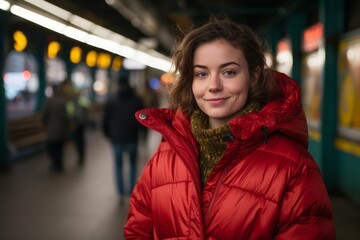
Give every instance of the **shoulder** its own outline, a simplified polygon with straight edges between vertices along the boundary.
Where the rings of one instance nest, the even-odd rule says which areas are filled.
[[[279,133],[274,133],[269,139],[268,144],[263,145],[260,150],[266,152],[269,157],[273,159],[281,159],[287,161],[287,163],[295,168],[302,166],[306,166],[311,169],[318,171],[318,167],[315,161],[312,156],[305,147],[293,139],[283,134]]]

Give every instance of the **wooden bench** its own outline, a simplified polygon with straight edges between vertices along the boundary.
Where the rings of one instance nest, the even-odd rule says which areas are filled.
[[[10,144],[13,147],[17,150],[35,145],[35,144],[44,143],[47,139],[45,131],[41,126],[41,114],[36,113],[30,116],[22,117],[23,118],[9,120],[8,125],[8,136]]]

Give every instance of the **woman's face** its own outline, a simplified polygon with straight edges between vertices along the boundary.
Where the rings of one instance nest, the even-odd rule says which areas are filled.
[[[247,99],[250,80],[250,74],[248,70],[248,64],[241,50],[234,47],[224,39],[219,39],[202,44],[195,50],[194,57],[194,64],[193,68],[194,76],[192,86],[193,93],[198,106],[209,118],[209,127],[213,129],[221,126],[228,122],[246,103]]]

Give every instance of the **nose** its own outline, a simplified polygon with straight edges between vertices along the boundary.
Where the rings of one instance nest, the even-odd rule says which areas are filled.
[[[214,92],[221,91],[223,87],[222,84],[220,77],[216,74],[212,75],[211,74],[209,81],[209,88],[208,88],[210,92]]]

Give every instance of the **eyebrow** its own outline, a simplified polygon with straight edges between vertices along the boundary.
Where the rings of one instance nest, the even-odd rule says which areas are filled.
[[[239,65],[237,62],[231,61],[233,62],[227,62],[220,65],[220,69],[221,68],[234,64],[240,67],[240,63]],[[202,65],[194,65],[193,68],[198,68],[196,67],[201,68],[207,68],[206,66]]]

